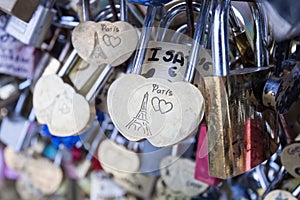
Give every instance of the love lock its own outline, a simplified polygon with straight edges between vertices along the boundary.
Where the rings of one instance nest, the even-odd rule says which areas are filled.
[[[297,162],[298,159],[299,161],[300,148],[300,144],[298,143],[294,143],[285,147],[282,152],[280,156],[282,164],[291,175],[296,178],[300,178],[300,162]]]
[[[138,38],[137,33],[133,26],[126,22],[115,22],[113,23],[106,21],[95,23],[96,22],[87,21],[79,24],[74,30],[72,36],[72,42],[79,55],[86,61],[89,63],[98,65],[103,64],[109,64],[114,67],[119,65],[126,61],[132,54],[136,48]]]
[[[76,63],[75,59],[76,55],[76,51],[73,51],[64,65],[58,73],[58,75],[54,74],[40,78],[35,87],[33,99],[33,104],[36,110],[37,118],[40,123],[46,123],[48,126],[51,133],[56,136],[68,136],[80,133],[87,129],[94,120],[95,116],[95,109],[94,100],[95,96],[102,87],[113,69],[109,65],[99,68],[101,72],[98,77],[96,77],[92,84],[89,86],[87,91],[78,91],[63,81],[60,77],[65,75]],[[67,122],[68,126],[64,126]]]
[[[11,147],[6,147],[4,153],[5,161],[9,167],[15,170],[23,176],[28,177],[30,185],[39,191],[41,194],[46,195],[53,194],[59,187],[62,181],[63,177],[63,173],[61,168],[49,160],[40,156],[34,157],[28,148],[27,151],[20,153],[15,152]],[[51,179],[51,182],[47,181]]]
[[[169,156],[165,158],[164,158],[161,164],[160,170],[162,179],[165,183],[171,190],[175,192],[179,192],[187,196],[191,197],[196,196],[204,192],[209,186],[209,185],[200,181],[194,179],[195,162],[191,160],[184,158],[179,158],[175,156]]]
[[[272,69],[268,64],[268,53],[263,32],[267,24],[262,20],[263,11],[259,3],[249,3],[250,9],[252,13],[254,21],[254,50],[255,66],[250,68],[245,65],[243,69],[235,69],[231,70],[229,66],[229,46],[228,33],[230,2],[226,0],[219,3],[215,11],[213,26],[212,46],[213,64],[213,75],[204,77],[206,101],[206,118],[208,142],[208,151],[210,176],[217,177],[223,179],[232,177],[243,173],[253,168],[269,158],[275,153],[279,145],[278,131],[279,129],[275,112],[262,106],[263,85]],[[253,101],[251,96],[254,96],[257,102]]]
[[[139,76],[143,60],[145,53],[145,49],[149,40],[149,30],[155,15],[157,7],[148,7],[147,16],[145,20],[145,24],[134,60],[134,66],[132,70],[132,74],[128,74],[115,81],[108,90],[108,110],[114,123],[123,136],[132,141],[137,141],[146,138],[152,144],[157,147],[168,146],[180,142],[195,131],[203,116],[203,97],[198,89],[188,83],[191,79],[189,75],[186,76],[188,82],[177,82],[171,83],[166,80],[158,78],[146,78]],[[195,66],[189,66],[186,71],[190,70]],[[126,102],[125,106],[119,102]],[[191,76],[195,75],[192,72]],[[197,102],[196,104],[192,102]]]
[[[34,91],[33,102],[34,107],[36,111],[37,118],[40,123],[47,124],[51,133],[57,136],[63,136],[72,135],[77,133],[84,129],[90,118],[90,107],[88,103],[82,95],[76,93],[74,89],[69,85],[63,82],[61,78],[56,75],[49,75],[40,78],[36,84]],[[67,122],[68,126],[64,126]]]
[[[135,173],[139,171],[140,165],[140,159],[138,153],[134,152],[135,151],[130,150],[121,144],[116,143],[116,141],[121,136],[115,136],[115,139],[111,137],[111,140],[106,140],[102,141],[99,147],[98,152],[98,158],[104,170],[108,173],[117,174],[122,177],[122,174],[131,173]],[[112,133],[117,132],[116,127]],[[124,138],[121,137],[121,141],[123,140],[124,142]],[[123,163],[120,166],[119,163]]]

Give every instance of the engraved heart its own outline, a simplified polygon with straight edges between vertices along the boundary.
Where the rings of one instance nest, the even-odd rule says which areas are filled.
[[[111,46],[110,38],[109,35],[105,34],[103,37],[103,40],[106,46]]]
[[[145,78],[141,76],[132,74],[128,74],[114,81],[108,92],[108,110],[114,124],[124,137],[132,141],[137,141],[146,138],[153,145],[159,147],[167,146],[175,144],[185,139],[197,130],[198,125],[202,119],[204,113],[203,109],[204,100],[200,91],[192,85],[186,82],[176,82],[172,83],[166,80],[158,78]]]
[[[115,22],[113,23],[106,21],[99,22],[97,23],[89,21],[81,23],[73,30],[72,39],[72,43],[74,47],[77,51],[80,56],[88,63],[97,65],[104,64],[109,64],[112,66],[117,66],[121,64],[127,60],[132,54],[135,50],[137,45],[138,39],[137,31],[135,29],[132,25],[126,22]]]
[[[174,105],[170,102],[167,102],[163,99],[162,99],[159,101],[159,105],[160,111],[163,115],[164,114],[172,110],[173,106]]]
[[[114,48],[118,46],[121,42],[121,38],[117,36],[118,37],[111,36],[107,34],[106,33],[103,37],[103,40],[106,46],[112,46]]]
[[[154,99],[153,97],[151,101],[154,111],[159,111],[160,109],[159,101],[160,103],[160,101],[158,97],[154,97]]]
[[[116,37],[112,36],[110,38],[110,42],[112,46],[113,47],[117,47],[121,42],[121,38],[120,37]]]

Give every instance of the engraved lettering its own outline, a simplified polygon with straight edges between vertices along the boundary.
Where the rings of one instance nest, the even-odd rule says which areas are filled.
[[[163,89],[159,87],[160,86],[156,84],[152,84],[152,92],[155,93],[169,96],[173,96],[173,94],[172,90],[168,89]]]
[[[109,26],[105,24],[101,24],[101,31],[106,32],[119,32],[119,28],[115,26],[109,27]]]

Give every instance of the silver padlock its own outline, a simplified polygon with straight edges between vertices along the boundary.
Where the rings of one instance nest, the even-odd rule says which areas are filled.
[[[28,87],[20,96],[16,105],[15,110],[12,116],[8,116],[3,119],[1,124],[0,135],[0,140],[5,144],[12,147],[17,151],[19,151],[24,148],[30,146],[30,138],[35,135],[36,132],[37,134],[37,127],[35,123],[34,124],[35,116],[33,109],[31,109],[28,118],[25,117],[21,115],[21,113],[24,107],[28,101],[26,101],[30,92]]]
[[[51,0],[45,5],[39,5],[36,10],[29,22],[27,23],[14,16],[11,16],[8,21],[5,29],[8,33],[16,38],[25,44],[37,47],[40,47],[44,40],[47,32],[48,31],[53,19],[56,12],[52,7],[54,6],[55,0]]]

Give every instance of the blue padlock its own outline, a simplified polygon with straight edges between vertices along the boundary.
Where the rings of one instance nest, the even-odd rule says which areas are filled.
[[[63,144],[66,148],[71,149],[80,139],[79,135],[63,137],[60,137],[51,135],[51,134],[47,126],[48,125],[43,125],[42,128],[41,132],[42,134],[51,138],[51,141],[56,148],[59,148],[59,145]]]

